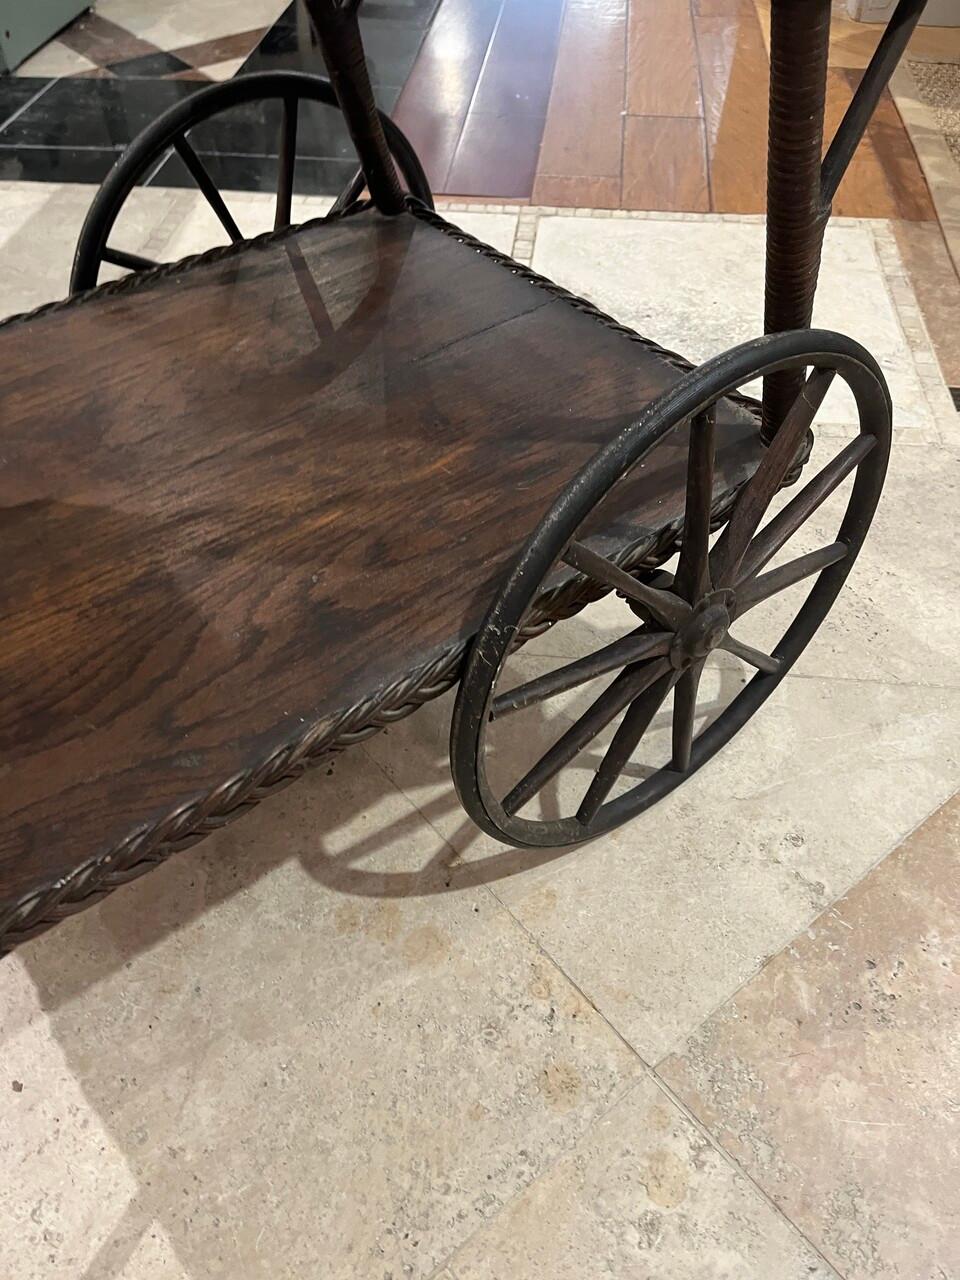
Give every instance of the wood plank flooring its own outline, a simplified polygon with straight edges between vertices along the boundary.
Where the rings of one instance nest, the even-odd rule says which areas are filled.
[[[394,113],[420,153],[438,194],[531,201],[537,204],[699,212],[761,213],[765,208],[766,112],[769,73],[769,0],[465,0],[443,0]],[[891,97],[886,95],[836,199],[836,213],[927,222],[936,216],[915,153]],[[836,20],[828,89],[828,135],[847,104],[880,30]],[[936,44],[935,29],[925,28],[914,39],[923,52]]]

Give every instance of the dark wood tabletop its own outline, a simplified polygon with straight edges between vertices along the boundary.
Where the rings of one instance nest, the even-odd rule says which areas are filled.
[[[0,330],[0,706],[0,913],[257,766],[320,723],[472,635],[510,561],[561,488],[594,451],[680,374],[670,362],[470,246],[408,214],[389,220],[369,210],[112,294],[109,289]],[[686,434],[680,430],[631,484],[630,526],[656,528],[682,511]],[[741,406],[724,403],[720,412],[717,488],[733,487],[753,471],[759,455],[756,420]]]

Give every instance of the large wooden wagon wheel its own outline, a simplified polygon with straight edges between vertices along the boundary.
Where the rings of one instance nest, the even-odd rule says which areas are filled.
[[[289,226],[296,174],[298,120],[302,102],[315,102],[340,110],[331,82],[322,76],[296,71],[251,73],[198,91],[160,115],[126,149],[104,181],[89,210],[78,241],[70,282],[71,294],[96,286],[103,262],[135,272],[161,265],[154,261],[109,245],[109,236],[133,188],[148,180],[169,155],[178,155],[232,243],[244,238],[223,196],[189,137],[191,132],[237,107],[254,104],[267,116],[276,116],[277,180],[273,228]],[[379,113],[385,139],[409,192],[433,209],[433,199],[422,166],[406,136],[383,112]],[[337,199],[334,208],[343,209],[361,194],[365,182],[359,170]]]
[[[656,802],[695,772],[742,727],[777,686],[817,630],[849,573],[870,524],[881,491],[890,445],[890,399],[880,369],[863,347],[836,333],[806,330],[771,336],[742,345],[694,370],[649,406],[640,418],[594,457],[555,502],[521,553],[474,641],[457,698],[451,737],[451,766],[458,794],[468,814],[488,833],[517,846],[559,846],[578,843],[618,826]],[[595,510],[665,436],[684,422],[691,425],[681,547],[676,572],[644,583],[592,548],[583,532]],[[642,621],[629,634],[557,669],[511,688],[502,680],[506,659],[546,588],[573,572],[620,594]],[[710,530],[713,505],[714,405],[721,398],[759,375],[812,369],[755,473],[739,492],[727,522],[711,547]],[[490,730],[508,717],[517,735],[530,735],[522,719],[550,700],[604,676],[610,683],[506,792],[488,779]],[[764,525],[764,518],[802,448],[816,412],[836,375],[849,385],[857,404],[860,431]],[[756,673],[717,717],[698,734],[698,691],[706,660],[716,651],[735,656]],[[738,639],[738,624],[747,614],[775,603],[782,610],[781,592],[803,581],[812,587],[778,643],[763,652]],[[848,501],[835,536],[773,568],[766,567],[819,512],[822,502],[852,475]],[[618,784],[672,692],[672,746],[663,764],[626,790]],[[550,790],[552,805],[564,800],[561,776],[583,759],[583,752],[599,761],[585,790],[576,789],[567,815],[546,816],[541,798]],[[597,751],[598,739],[616,723],[616,731]]]

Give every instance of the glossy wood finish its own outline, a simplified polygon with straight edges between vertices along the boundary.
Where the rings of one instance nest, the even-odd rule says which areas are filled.
[[[433,188],[440,194],[526,199],[545,205],[755,213],[765,211],[766,125],[769,77],[768,0],[567,0],[558,32],[559,10],[553,0],[445,0],[398,106],[398,121],[424,157]],[[838,195],[837,213],[927,220],[933,215],[926,186],[907,134],[890,98],[886,95]],[[857,26],[837,17],[834,24],[844,37],[832,46],[827,128],[848,104],[860,72],[851,70],[848,29]],[[658,162],[643,157],[648,144],[658,149]],[[929,31],[918,30],[916,42],[929,41]]]
[[[389,219],[368,211],[114,294],[108,286],[90,299],[2,329],[0,519],[8,569],[0,582],[0,693],[5,711],[0,748],[0,905],[18,899],[265,760],[327,718],[473,634],[516,550],[574,471],[679,373],[659,355],[409,214]],[[612,518],[624,540],[679,516],[685,487],[686,431],[665,440]],[[760,450],[752,415],[725,402],[718,423],[717,491],[738,484],[756,468]]]
[[[616,193],[609,203],[614,208],[619,204],[622,145],[623,90],[626,62],[627,0],[568,0],[561,29],[556,68],[533,192],[533,202],[591,205],[597,183],[601,180],[607,206],[612,182]]]
[[[563,0],[444,0],[398,103],[395,115],[400,126],[408,130],[435,189],[455,193],[527,199],[531,193],[555,68]]]
[[[752,5],[747,1],[740,12],[723,14],[711,10],[694,19],[703,85],[706,139],[712,210],[725,213],[753,213],[765,210],[768,73],[768,60],[761,29]]]
[[[630,0],[628,29],[628,75],[626,87],[626,107],[630,116],[660,115],[678,117],[701,117],[703,113],[701,97],[699,64],[691,10],[688,0]]]
[[[636,207],[641,198],[645,207],[652,210],[707,212],[710,208],[703,126],[702,120],[646,116],[628,116],[624,122],[622,196],[626,207]]]

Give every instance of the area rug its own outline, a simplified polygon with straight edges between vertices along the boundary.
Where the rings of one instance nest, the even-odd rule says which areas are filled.
[[[930,109],[955,160],[960,166],[960,64],[952,62],[911,61],[909,65],[922,100]]]

